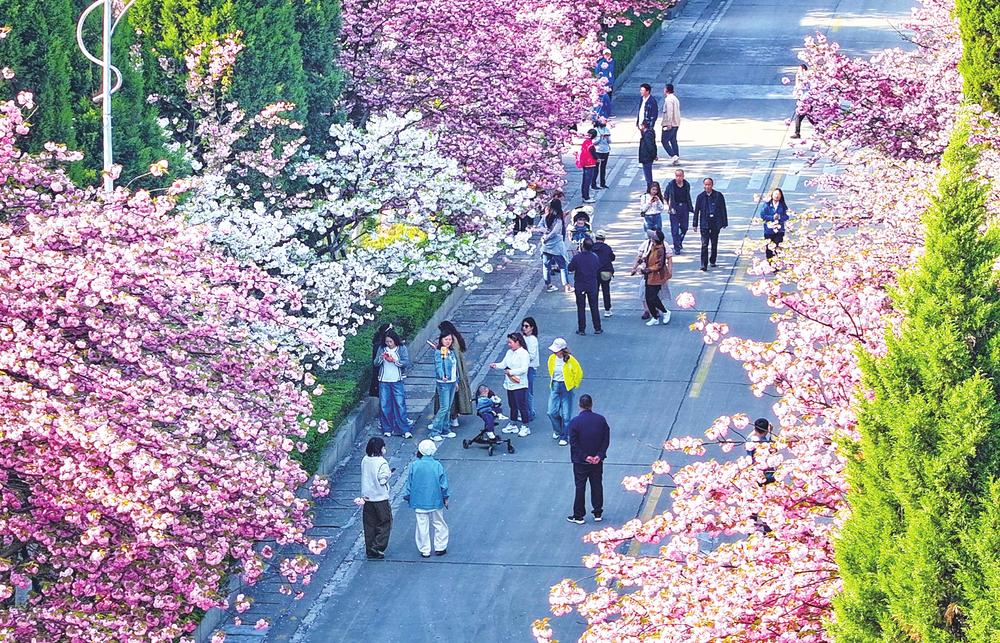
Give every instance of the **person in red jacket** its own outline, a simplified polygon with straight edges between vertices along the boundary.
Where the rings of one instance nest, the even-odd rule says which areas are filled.
[[[597,130],[592,128],[587,132],[586,137],[583,142],[579,153],[578,166],[583,170],[582,185],[582,194],[584,203],[593,203],[594,201],[590,195],[590,189],[595,177],[597,169],[597,162],[594,142],[597,137]]]

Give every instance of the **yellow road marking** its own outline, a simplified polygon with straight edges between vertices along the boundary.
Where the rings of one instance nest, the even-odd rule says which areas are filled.
[[[767,190],[762,196],[762,202],[769,200],[771,193],[777,188],[779,188],[784,179],[785,171],[784,169],[780,169],[775,173],[769,188]]]
[[[639,519],[644,523],[651,519],[655,513],[657,505],[664,489],[664,487],[657,486],[652,488],[647,497],[646,502],[640,515]],[[633,557],[638,555],[642,544],[638,540],[633,540],[628,549],[628,555]]]
[[[699,397],[702,388],[707,378],[710,367],[717,350],[717,345],[713,344],[708,349],[704,359],[696,372],[689,396],[691,398],[695,398]]]
[[[835,19],[831,28],[831,32],[835,33],[838,32],[842,24],[842,19],[840,18],[836,18],[838,19]]]

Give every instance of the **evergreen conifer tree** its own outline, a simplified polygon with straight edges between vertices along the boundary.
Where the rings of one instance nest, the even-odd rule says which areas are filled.
[[[885,356],[862,355],[862,384],[868,395],[859,402],[860,443],[845,443],[851,512],[836,543],[837,559],[845,586],[835,603],[836,618],[832,630],[839,641],[988,641],[1000,636],[996,550],[982,550],[981,536],[998,543],[997,477],[1000,470],[1000,281],[994,266],[1000,257],[1000,230],[987,219],[986,202],[989,188],[973,173],[979,151],[968,144],[968,129],[961,125],[944,156],[945,175],[933,203],[924,216],[926,231],[925,253],[911,272],[902,275],[893,297],[904,318],[901,329],[888,335]]]

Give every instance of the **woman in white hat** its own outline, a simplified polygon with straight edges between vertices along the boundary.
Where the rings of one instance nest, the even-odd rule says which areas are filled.
[[[581,365],[575,357],[571,355],[566,341],[562,338],[556,338],[549,347],[550,355],[548,361],[548,367],[550,378],[550,393],[547,413],[553,428],[553,439],[557,439],[560,446],[566,446],[568,442],[568,428],[572,416],[575,391],[583,380],[583,371]]]
[[[437,449],[437,445],[434,441],[425,439],[418,444],[417,459],[410,464],[404,490],[404,498],[415,511],[416,517],[415,541],[422,558],[429,558],[431,554],[431,526],[434,533],[434,553],[439,556],[446,555],[449,538],[449,530],[444,518],[444,510],[448,507],[449,489],[447,475],[441,463],[433,457]]]

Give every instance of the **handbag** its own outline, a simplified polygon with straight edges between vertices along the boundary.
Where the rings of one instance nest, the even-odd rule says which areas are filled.
[[[611,281],[613,277],[613,273],[610,271],[600,271],[599,275],[602,282],[606,282]]]

